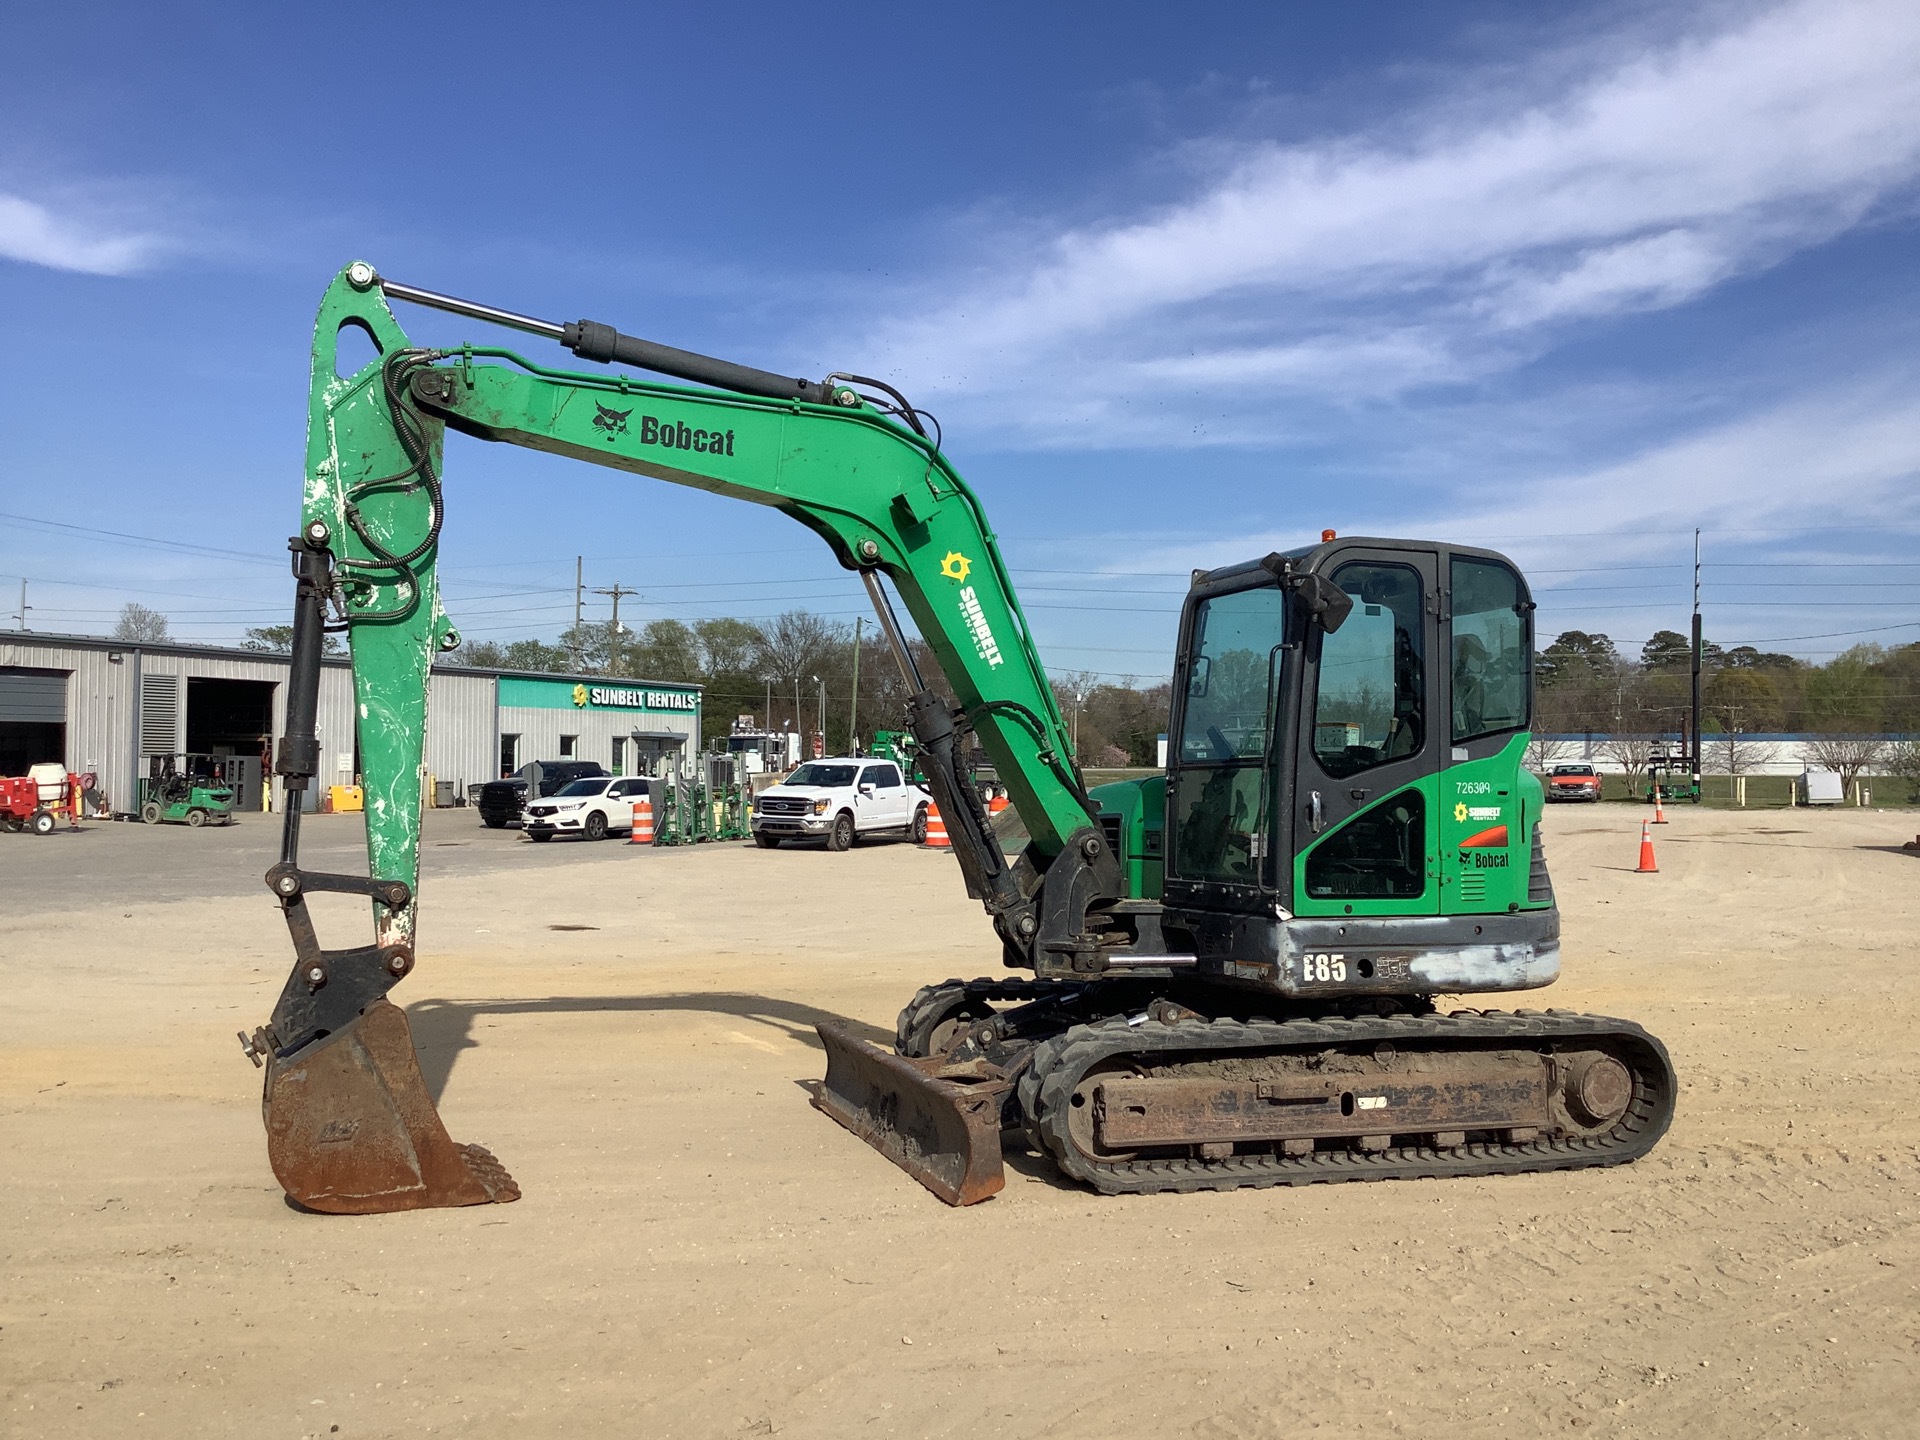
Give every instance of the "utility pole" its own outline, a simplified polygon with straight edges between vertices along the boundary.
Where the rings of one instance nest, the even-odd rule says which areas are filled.
[[[27,628],[25,621],[28,613],[32,607],[27,604],[27,580],[23,577],[21,585],[19,610],[14,617],[20,630],[24,632]]]
[[[576,672],[581,668],[580,630],[583,622],[583,557],[576,556],[575,614],[569,647],[572,667]]]
[[[1691,714],[1692,736],[1691,770],[1693,790],[1696,800],[1700,793],[1702,761],[1702,693],[1701,678],[1703,653],[1702,620],[1700,608],[1701,591],[1700,530],[1696,527],[1694,540],[1693,606],[1691,632]]]
[[[618,674],[619,643],[622,632],[619,619],[619,608],[621,597],[639,593],[616,582],[612,588],[596,588],[593,593],[612,597],[612,613],[609,652],[610,668]],[[577,617],[576,626],[580,623]]]
[[[637,591],[617,583],[611,588],[596,588],[592,593],[612,597],[612,623],[615,633],[619,633],[620,625],[618,612],[620,601],[623,596],[636,595]]]
[[[819,744],[823,752],[825,751],[826,697],[826,689],[824,681],[816,675],[811,677],[819,687]]]
[[[858,753],[857,728],[857,712],[863,616],[857,616],[852,659],[852,679],[849,718],[849,753]]]

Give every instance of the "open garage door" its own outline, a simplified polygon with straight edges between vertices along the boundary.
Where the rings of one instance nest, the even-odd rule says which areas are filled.
[[[193,755],[219,757],[221,774],[235,789],[235,809],[242,812],[260,810],[260,789],[263,773],[269,773],[275,682],[211,677],[190,677],[187,681],[186,706],[186,750]]]
[[[69,672],[0,666],[0,776],[24,776],[31,765],[42,763],[65,763]]]

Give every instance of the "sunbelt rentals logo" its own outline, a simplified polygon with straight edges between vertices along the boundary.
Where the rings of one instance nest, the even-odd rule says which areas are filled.
[[[941,572],[944,577],[961,584],[958,599],[960,611],[975,645],[977,654],[990,668],[1001,666],[1003,658],[974,586],[964,584],[973,569],[971,560],[960,551],[947,552],[941,563]]]

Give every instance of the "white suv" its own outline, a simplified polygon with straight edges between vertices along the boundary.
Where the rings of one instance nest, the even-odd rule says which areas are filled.
[[[549,797],[533,800],[526,806],[522,831],[533,841],[546,842],[558,834],[580,835],[590,840],[602,839],[616,831],[632,831],[635,804],[648,792],[648,781],[643,777],[600,776],[577,779],[565,785]]]
[[[854,757],[816,760],[801,765],[781,783],[755,794],[750,824],[756,844],[764,848],[775,848],[783,839],[825,838],[829,850],[845,851],[859,838],[880,834],[903,834],[918,842],[924,838],[931,799],[926,789],[906,783],[899,766],[892,761]]]

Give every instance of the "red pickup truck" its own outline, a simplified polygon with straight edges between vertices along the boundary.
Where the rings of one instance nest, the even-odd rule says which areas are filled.
[[[1590,763],[1568,763],[1554,766],[1548,778],[1545,798],[1549,801],[1577,801],[1598,802],[1601,798],[1602,779]]]

